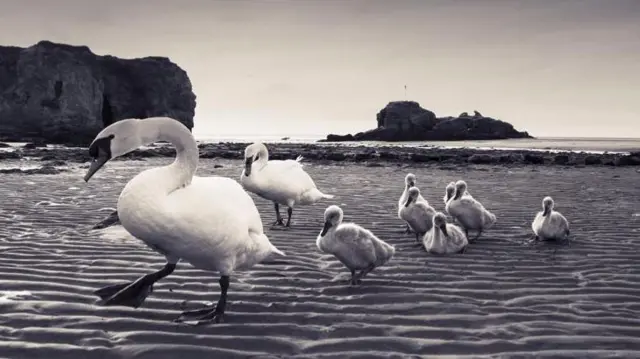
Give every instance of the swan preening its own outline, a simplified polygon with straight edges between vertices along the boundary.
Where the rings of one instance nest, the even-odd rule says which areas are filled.
[[[246,147],[244,156],[245,160],[245,167],[242,173],[240,182],[244,189],[273,202],[276,214],[276,220],[272,225],[283,225],[289,228],[293,209],[295,205],[306,205],[315,203],[322,199],[330,199],[334,196],[325,194],[318,190],[312,178],[305,172],[301,163],[302,157],[299,156],[296,160],[270,160],[267,148],[263,143],[257,142]],[[287,211],[288,217],[285,225],[279,211],[279,204],[288,206]]]
[[[433,217],[436,213],[435,209],[430,206],[427,201],[420,201],[421,196],[419,188],[414,186],[414,187],[409,188],[407,197],[400,210],[400,218],[407,222],[411,229],[415,232],[416,240],[420,244],[420,239],[425,233],[431,229]]]
[[[446,205],[446,210],[463,228],[468,239],[468,231],[473,230],[477,231],[477,236],[472,240],[477,240],[481,235],[483,231],[492,227],[496,221],[496,216],[485,208],[482,204],[470,195],[464,195],[468,186],[464,180],[460,180],[455,183],[456,190],[453,198],[448,201]]]
[[[442,212],[438,212],[432,217],[433,224],[431,228],[423,237],[423,243],[424,247],[429,253],[436,254],[448,254],[464,252],[468,243],[467,235],[457,226],[453,224],[447,223],[446,217]]]
[[[167,258],[163,269],[143,276],[134,282],[118,284],[105,287],[94,292],[101,297],[104,305],[140,306],[152,291],[154,283],[172,273],[181,259],[200,269],[219,272],[221,294],[216,306],[209,306],[199,310],[183,312],[179,319],[220,322],[224,316],[230,277],[235,270],[247,269],[273,255],[284,256],[269,240],[264,233],[260,215],[252,199],[239,183],[226,177],[194,177],[199,158],[198,148],[192,135],[186,127],[176,120],[165,117],[140,119],[128,119],[115,122],[104,129],[96,136],[88,150],[93,160],[84,178],[87,182],[107,161],[130,152],[143,145],[163,140],[174,145],[177,153],[175,161],[170,165],[145,170],[129,181],[120,194],[117,205],[118,216],[123,227],[131,234]]]
[[[554,210],[554,200],[549,196],[545,196],[542,202],[543,211],[538,212],[532,223],[532,229],[535,235],[535,240],[567,240],[570,234],[569,224],[566,218],[559,212]]]
[[[398,218],[402,219],[401,212],[406,202],[408,195],[409,189],[416,186],[416,176],[412,173],[408,173],[405,177],[405,184],[404,189],[398,201]],[[411,226],[406,222],[405,233],[411,233],[412,231]],[[423,197],[422,195],[419,195],[416,201],[424,202],[428,203]]]
[[[343,212],[341,208],[335,205],[331,205],[324,211],[324,226],[316,240],[316,245],[320,251],[333,255],[351,271],[351,284],[356,285],[365,276],[374,269],[387,263],[395,254],[395,248],[378,238],[370,231],[354,223],[343,223]],[[356,274],[359,269],[360,272]]]

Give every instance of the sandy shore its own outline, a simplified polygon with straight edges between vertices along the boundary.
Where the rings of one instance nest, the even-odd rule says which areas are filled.
[[[119,226],[93,232],[88,229],[110,213],[124,184],[142,169],[170,162],[168,158],[141,161],[113,161],[88,184],[83,182],[84,169],[77,167],[56,175],[3,174],[0,189],[0,313],[0,358],[420,358],[632,358],[640,355],[640,187],[633,185],[639,177],[635,167],[559,167],[439,166],[425,167],[306,164],[320,189],[337,196],[334,200],[295,210],[291,230],[268,230],[269,239],[289,255],[282,264],[264,264],[231,277],[227,323],[196,327],[171,322],[183,308],[218,300],[217,275],[197,270],[181,262],[175,273],[158,283],[143,308],[97,307],[92,291],[106,285],[132,279],[161,267],[164,259],[125,234]],[[471,192],[498,216],[498,223],[479,242],[469,247],[465,254],[446,257],[429,255],[414,246],[412,237],[401,233],[404,225],[396,217],[395,207],[406,172],[415,172],[423,195],[441,211],[443,190],[448,181],[464,177]],[[321,228],[323,210],[331,203],[342,205],[347,220],[360,223],[397,248],[397,255],[385,266],[374,270],[358,288],[344,285],[348,273],[337,260],[317,251],[314,241]],[[571,221],[573,241],[570,246],[551,244],[523,244],[530,235],[530,223],[544,195],[553,194],[558,209]],[[202,160],[198,174],[238,177],[242,168],[239,160]],[[265,224],[274,220],[271,202],[255,198]]]

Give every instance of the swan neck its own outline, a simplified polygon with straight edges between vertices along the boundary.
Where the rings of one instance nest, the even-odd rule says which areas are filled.
[[[141,132],[141,136],[144,144],[148,144],[159,141],[166,141],[172,144],[176,151],[176,158],[174,162],[168,166],[177,180],[176,187],[180,187],[190,183],[198,165],[199,155],[197,144],[193,136],[186,126],[174,119],[162,117],[150,118],[142,120],[140,128]]]

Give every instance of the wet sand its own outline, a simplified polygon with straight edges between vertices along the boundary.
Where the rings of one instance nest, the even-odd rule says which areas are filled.
[[[634,185],[639,177],[634,167],[600,167],[570,168],[535,166],[472,166],[370,167],[348,163],[325,165],[314,163],[305,164],[320,189],[337,197],[313,206],[295,208],[291,230],[268,230],[274,216],[272,204],[254,196],[270,240],[289,255],[281,264],[263,264],[231,277],[227,323],[195,327],[171,322],[183,309],[218,300],[218,275],[201,271],[182,261],[174,274],[159,282],[141,309],[96,306],[92,291],[106,285],[127,281],[160,268],[164,259],[127,235],[120,226],[89,232],[89,228],[110,214],[125,183],[142,169],[171,162],[167,157],[142,161],[114,161],[87,184],[82,181],[84,169],[76,166],[66,173],[51,175],[3,174],[0,189],[0,339],[0,358],[385,358],[436,357],[477,358],[630,358],[640,356],[640,187]],[[472,194],[499,217],[496,225],[462,255],[432,256],[414,246],[413,236],[402,234],[403,224],[396,216],[396,206],[405,173],[415,173],[424,198],[441,211],[444,186],[450,181],[464,177]],[[346,221],[356,221],[396,247],[396,255],[385,267],[377,268],[357,287],[346,286],[347,270],[335,259],[316,250],[315,238],[321,229],[323,209],[333,203],[343,206]],[[544,195],[553,195],[557,208],[571,221],[572,245],[524,244],[531,234],[530,224]],[[238,177],[242,167],[240,160],[202,160],[198,174]]]

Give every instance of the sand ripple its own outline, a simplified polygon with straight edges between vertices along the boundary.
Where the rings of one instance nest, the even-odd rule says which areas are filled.
[[[447,169],[436,167],[408,168],[330,167],[310,164],[306,166],[324,192],[338,195],[334,202],[342,206],[347,219],[364,225],[398,248],[396,256],[387,266],[375,270],[359,288],[346,286],[347,272],[337,261],[314,248],[324,209],[330,202],[294,210],[294,228],[288,231],[269,230],[270,239],[289,256],[283,261],[261,265],[232,277],[227,323],[200,327],[172,323],[181,310],[217,300],[217,276],[181,263],[175,273],[157,284],[143,308],[98,307],[91,292],[101,286],[133,279],[163,266],[163,259],[126,233],[120,226],[89,232],[89,228],[110,213],[125,182],[142,169],[171,160],[156,159],[143,162],[115,162],[86,185],[82,180],[83,169],[77,168],[57,176],[31,176],[27,184],[21,175],[4,175],[0,193],[0,312],[0,357],[21,358],[248,358],[408,358],[413,357],[606,358],[640,357],[640,216],[640,187],[627,185],[637,178],[636,170],[621,168],[509,168],[487,167]],[[463,255],[449,257],[431,256],[415,248],[411,236],[404,235],[394,207],[407,171],[415,172],[422,194],[441,211],[443,189],[448,182],[464,176],[473,194],[498,216],[497,225]],[[545,194],[543,183],[557,189],[552,194],[559,208],[571,221],[574,240],[571,245],[527,244],[531,221]],[[242,164],[237,161],[215,161],[225,166],[214,170],[212,160],[203,160],[199,175],[219,174],[238,178]],[[255,198],[265,224],[275,219],[271,203]],[[353,193],[354,183],[363,188]]]

